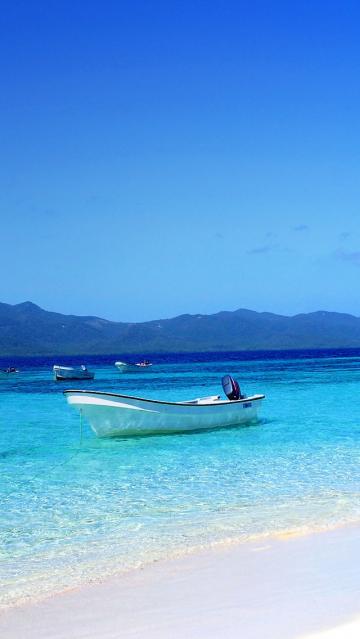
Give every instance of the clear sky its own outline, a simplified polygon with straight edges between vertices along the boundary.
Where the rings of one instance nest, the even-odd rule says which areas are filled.
[[[1,89],[0,94],[1,162],[0,166],[1,256],[0,301],[14,304],[28,299],[47,309],[76,314],[93,314],[115,320],[140,321],[187,313],[209,313],[242,307],[288,314],[324,309],[360,314],[359,278],[360,274],[360,70],[359,3],[349,1],[278,2],[274,1],[95,1],[5,0],[1,5],[0,28]]]

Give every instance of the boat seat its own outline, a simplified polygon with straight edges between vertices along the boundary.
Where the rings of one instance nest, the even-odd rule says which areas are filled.
[[[209,396],[205,397],[197,398],[193,400],[186,401],[180,403],[191,404],[198,404],[214,402],[220,400],[220,396],[219,395],[215,395],[213,396]]]

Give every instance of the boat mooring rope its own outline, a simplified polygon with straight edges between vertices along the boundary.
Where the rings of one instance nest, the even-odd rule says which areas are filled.
[[[72,461],[79,454],[82,447],[83,435],[83,421],[82,410],[80,409],[79,434],[79,439],[77,448],[75,452],[68,458],[49,467],[30,477],[23,480],[25,483],[29,483],[35,480],[39,480],[44,478],[45,473],[47,475],[55,470],[60,467],[64,466]],[[14,493],[19,491],[15,490],[7,494],[10,496]]]
[[[69,458],[52,466],[46,470],[47,473],[52,471],[59,467],[63,466],[67,464],[75,458],[80,452],[82,446],[83,432],[83,426],[82,409],[80,409],[79,433],[79,438],[78,447],[74,454],[69,457]],[[39,477],[42,476],[40,472]],[[35,478],[37,477],[36,475]]]

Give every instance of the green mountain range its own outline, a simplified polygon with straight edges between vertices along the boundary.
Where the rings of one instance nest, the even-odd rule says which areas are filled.
[[[348,314],[320,311],[291,317],[269,313],[260,313],[244,309],[231,312],[225,311],[210,315],[183,315],[173,318],[137,323],[114,322],[96,317],[68,315],[46,311],[30,302],[13,305],[0,303],[0,355],[55,355],[137,353],[165,352],[209,351],[264,350],[313,348],[360,347],[360,318]]]

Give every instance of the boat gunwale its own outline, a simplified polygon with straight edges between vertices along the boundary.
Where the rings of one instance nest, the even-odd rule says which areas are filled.
[[[202,403],[197,404],[189,403],[189,401],[177,402],[172,402],[160,400],[124,395],[109,392],[81,389],[67,389],[63,391],[64,396],[68,393],[81,393],[91,395],[103,395],[111,397],[115,397],[123,399],[127,399],[152,403],[165,405],[195,407],[222,406],[226,406],[243,403],[259,401],[265,398],[265,394],[251,396],[237,400],[223,400],[216,402]]]

